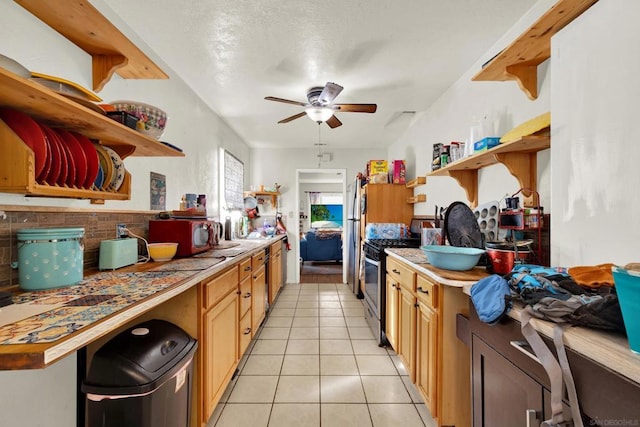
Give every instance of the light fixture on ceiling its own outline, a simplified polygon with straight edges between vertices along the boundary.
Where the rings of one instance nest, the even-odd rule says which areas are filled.
[[[318,168],[321,168],[321,163],[326,162],[332,161],[332,157],[331,153],[323,152],[322,146],[323,147],[327,145],[326,143],[322,143],[321,138],[321,125],[320,127],[321,122],[318,122],[319,127],[318,128],[318,143],[314,144],[314,145],[318,147],[318,152],[317,156],[318,160]]]
[[[334,110],[328,107],[316,107],[312,106],[305,109],[305,111],[309,118],[315,122],[320,123],[325,122],[334,115]]]

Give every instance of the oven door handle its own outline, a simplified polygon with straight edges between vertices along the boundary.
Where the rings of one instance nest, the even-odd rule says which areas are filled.
[[[365,257],[365,262],[369,263],[377,267],[379,267],[380,262],[367,257],[366,258],[366,254]]]

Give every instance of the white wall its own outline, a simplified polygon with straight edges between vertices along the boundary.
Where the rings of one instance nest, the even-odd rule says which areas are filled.
[[[596,264],[610,262],[621,264],[638,260],[638,242],[640,238],[640,224],[637,219],[640,203],[637,186],[640,182],[640,146],[638,142],[638,101],[640,97],[640,83],[638,79],[640,60],[637,54],[640,41],[637,19],[640,14],[640,3],[636,0],[599,1],[553,39],[552,52],[552,143],[551,154],[553,207],[551,245],[552,262],[556,265]]]
[[[130,157],[125,160],[125,167],[132,173],[132,192],[130,201],[107,201],[104,206],[92,205],[86,200],[43,198],[33,198],[0,192],[0,204],[32,206],[57,206],[77,208],[128,210],[149,210],[149,171],[167,175],[167,209],[178,209],[181,194],[188,193],[207,194],[210,215],[218,215],[217,201],[218,197],[218,147],[225,147],[249,166],[250,158],[248,146],[213,112],[161,61],[112,13],[102,0],[90,0],[98,8],[128,36],[135,42],[171,77],[167,80],[123,80],[116,75],[98,95],[107,102],[119,99],[130,99],[150,103],[165,110],[169,117],[167,129],[162,139],[182,148],[186,154],[185,158]],[[74,355],[43,370],[0,372],[0,426],[26,426],[67,427],[75,425],[76,372]],[[91,89],[91,61],[88,55],[37,19],[13,1],[1,1],[0,6],[0,53],[14,59],[32,71],[61,77]]]
[[[555,2],[544,0],[536,3],[531,10],[488,51],[427,110],[418,112],[407,132],[389,148],[388,158],[405,158],[407,166],[407,177],[411,179],[431,172],[432,151],[434,143],[445,143],[468,140],[470,125],[474,117],[480,119],[486,116],[500,117],[499,130],[500,135],[517,125],[550,109],[550,75],[547,61],[538,68],[538,98],[534,101],[529,100],[515,82],[477,82],[471,80],[485,62],[514,40]],[[414,205],[415,215],[433,215],[434,205],[446,206],[455,201],[468,202],[465,193],[452,177],[428,177],[426,185],[417,187],[413,193],[425,193],[428,201]],[[519,188],[518,182],[503,165],[498,164],[479,171],[479,203],[499,200],[506,194],[515,193]],[[549,150],[538,153],[538,187],[545,212],[551,212],[551,202],[549,192],[550,169],[549,164]]]
[[[112,209],[149,210],[149,175],[151,171],[166,175],[167,185],[167,209],[178,209],[181,195],[185,193],[207,194],[211,215],[218,216],[218,147],[224,147],[248,165],[250,159],[248,146],[181,80],[114,14],[102,0],[95,0],[91,3],[99,9],[171,77],[166,80],[125,80],[116,75],[98,95],[106,102],[125,99],[141,101],[157,106],[166,111],[169,117],[165,134],[161,139],[182,148],[186,154],[185,158],[171,157],[130,157],[125,160],[125,166],[132,174],[132,192],[130,201],[107,201],[104,206],[92,205],[86,200],[46,198],[32,198],[0,192],[0,204],[78,207],[90,207],[94,209]],[[14,2],[0,2],[0,53],[15,59],[30,70],[61,77],[91,89],[91,57]]]

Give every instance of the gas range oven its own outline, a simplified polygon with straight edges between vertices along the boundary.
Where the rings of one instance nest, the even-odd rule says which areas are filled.
[[[388,248],[416,248],[420,247],[420,238],[407,238],[405,239],[375,239],[365,240],[363,248],[364,256],[364,291],[365,313],[368,323],[377,341],[380,346],[389,345],[385,335],[386,303],[386,253],[383,251]]]

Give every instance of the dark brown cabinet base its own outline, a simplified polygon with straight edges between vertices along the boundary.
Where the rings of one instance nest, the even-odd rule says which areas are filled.
[[[469,331],[472,350],[472,385],[473,427],[514,426],[538,426],[541,421],[550,417],[550,388],[548,376],[541,365],[513,346],[511,341],[525,341],[520,331],[520,323],[510,318],[504,319],[500,324],[491,326],[479,320],[472,303],[470,306]],[[567,354],[574,379],[584,425],[626,425],[640,425],[640,384],[635,383],[622,376],[568,348]],[[553,350],[553,343],[545,338],[547,345]],[[565,411],[569,411],[568,399],[565,399]],[[531,418],[531,424],[527,424],[527,417]]]

